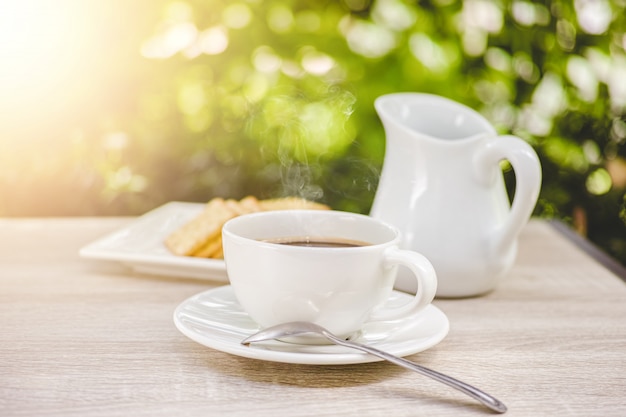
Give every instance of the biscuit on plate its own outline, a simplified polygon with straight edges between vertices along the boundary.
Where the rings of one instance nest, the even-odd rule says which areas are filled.
[[[207,242],[221,234],[222,225],[228,220],[238,215],[226,204],[225,199],[219,198],[215,198],[208,202],[203,211],[193,219],[171,233],[165,240],[165,244],[170,251],[177,255],[189,256],[203,247]]]
[[[263,211],[285,210],[292,209],[324,210],[328,210],[331,208],[324,204],[315,202],[298,197],[285,197],[281,198],[262,200],[259,203]]]
[[[203,211],[190,221],[174,231],[166,238],[165,245],[175,255],[222,259],[223,255],[221,229],[225,222],[240,215],[261,211],[269,211],[294,209],[330,210],[329,206],[296,197],[287,197],[263,200],[259,200],[253,196],[248,196],[239,201],[232,199],[215,198],[209,201]]]

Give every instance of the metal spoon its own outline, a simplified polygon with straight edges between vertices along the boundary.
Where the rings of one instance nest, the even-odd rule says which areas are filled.
[[[369,346],[353,342],[339,338],[324,328],[316,324],[308,322],[290,322],[267,328],[245,339],[241,343],[248,346],[250,343],[305,334],[317,334],[322,336],[335,344],[352,348],[371,354],[398,365],[432,378],[464,393],[477,400],[489,408],[499,413],[505,413],[508,409],[502,402],[490,395],[468,384],[446,375],[422,366],[407,360]]]

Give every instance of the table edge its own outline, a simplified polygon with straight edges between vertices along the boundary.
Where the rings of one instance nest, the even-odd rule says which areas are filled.
[[[626,267],[590,241],[579,234],[567,224],[560,220],[549,220],[547,223],[576,246],[582,250],[595,260],[613,273],[624,282],[626,283]]]

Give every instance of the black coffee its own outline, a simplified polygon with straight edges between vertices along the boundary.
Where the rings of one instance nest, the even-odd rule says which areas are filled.
[[[284,237],[282,238],[265,239],[262,241],[279,244],[294,246],[310,247],[331,248],[343,248],[367,246],[371,244],[369,243],[361,241],[338,238],[326,238],[294,237]]]

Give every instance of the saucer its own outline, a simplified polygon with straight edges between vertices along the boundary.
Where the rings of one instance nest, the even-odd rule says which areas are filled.
[[[175,325],[184,335],[198,343],[217,350],[244,357],[269,361],[300,364],[323,365],[352,364],[380,361],[381,359],[346,347],[334,345],[303,345],[271,340],[244,346],[240,342],[245,338],[259,331],[260,327],[245,313],[235,297],[232,287],[227,285],[215,288],[196,295],[186,300],[177,307],[173,316]],[[447,335],[449,328],[448,317],[440,310],[431,304],[419,313],[399,320],[367,323],[354,341],[371,346],[398,356],[404,356],[420,352],[436,345]],[[389,308],[406,303],[413,296],[402,292],[393,291],[385,306]]]

